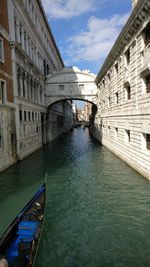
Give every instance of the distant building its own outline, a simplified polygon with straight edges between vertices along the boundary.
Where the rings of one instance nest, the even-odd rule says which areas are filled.
[[[85,102],[84,106],[82,107],[84,108],[78,109],[78,120],[81,121],[89,121],[90,119],[90,118],[92,111],[92,103],[88,102]]]
[[[12,62],[14,85],[14,102],[16,107],[17,151],[17,155],[18,159],[22,159],[40,148],[46,141],[46,115],[47,109],[45,103],[45,86],[44,81],[47,75],[50,73],[60,70],[64,65],[52,34],[46,17],[40,0],[31,1],[27,0],[14,1],[8,0],[9,4],[8,8],[9,12],[10,36],[10,43],[12,50]]]
[[[95,126],[93,130],[94,136],[102,142],[102,144],[122,159],[132,167],[150,180],[150,1],[148,0],[133,1],[133,11],[122,31],[119,36],[96,78],[96,83],[98,87],[98,103],[97,101],[98,110],[95,121]]]
[[[6,0],[1,0],[0,5],[0,171],[6,168],[12,164],[16,161],[16,139],[15,116],[15,107],[13,104],[14,100],[13,85],[13,78],[11,60],[11,56],[10,35],[8,17],[8,8]]]

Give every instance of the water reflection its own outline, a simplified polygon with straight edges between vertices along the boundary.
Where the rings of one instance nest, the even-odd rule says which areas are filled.
[[[0,207],[1,215],[1,231],[32,194],[37,188],[42,181],[45,173],[48,172],[47,210],[44,230],[36,263],[36,267],[45,267],[49,266],[56,267],[87,266],[91,267],[108,266],[134,266],[150,266],[150,257],[149,253],[150,241],[150,230],[149,209],[150,205],[149,188],[149,183],[142,177],[106,149],[90,138],[87,130],[80,129],[76,129],[68,135],[64,135],[39,151],[0,175],[0,198],[2,203]]]

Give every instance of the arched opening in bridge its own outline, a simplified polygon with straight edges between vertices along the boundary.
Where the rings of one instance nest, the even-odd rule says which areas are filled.
[[[64,98],[63,100],[59,100],[52,103],[48,107],[46,119],[46,131],[47,141],[51,141],[58,137],[60,135],[68,132],[74,130],[72,129],[78,126],[87,127],[91,128],[94,122],[94,118],[97,111],[97,107],[94,103],[90,101],[77,98]],[[83,103],[81,107],[79,105],[79,101]]]

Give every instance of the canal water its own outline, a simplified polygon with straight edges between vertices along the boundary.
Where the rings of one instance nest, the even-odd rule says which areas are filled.
[[[34,193],[42,182],[45,173],[48,173],[48,181],[45,224],[36,262],[35,267],[82,267],[86,266],[91,267],[146,267],[150,266],[150,185],[148,181],[138,174],[104,147],[90,137],[87,129],[78,128],[67,135],[62,136],[31,156],[0,174],[0,235],[4,231],[6,227]]]

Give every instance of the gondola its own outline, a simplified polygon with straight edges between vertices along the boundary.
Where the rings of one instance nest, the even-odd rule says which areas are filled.
[[[46,183],[44,183],[33,197],[21,211],[1,237],[0,240],[0,260],[4,258],[7,262],[9,267],[29,267],[34,266],[36,256],[41,235],[43,226],[45,209],[46,195]]]

